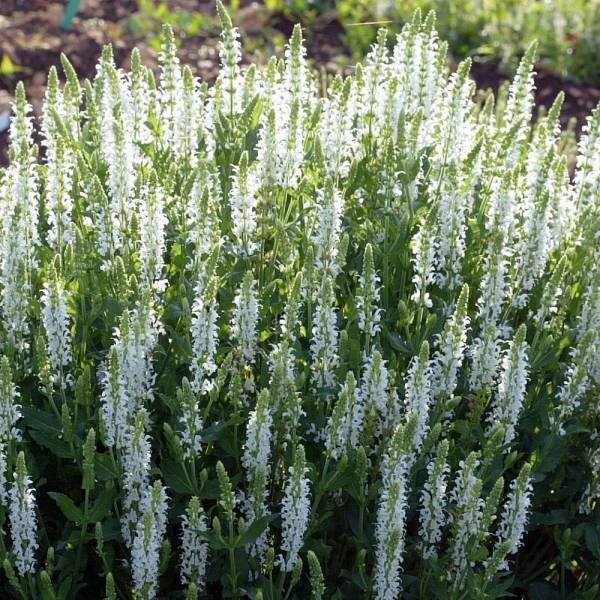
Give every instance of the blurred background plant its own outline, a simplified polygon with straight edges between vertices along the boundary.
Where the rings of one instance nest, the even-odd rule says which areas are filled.
[[[327,74],[349,74],[349,64],[363,57],[381,25],[397,33],[418,7],[423,11],[436,10],[439,35],[449,42],[451,68],[468,55],[474,62],[471,74],[480,89],[497,89],[513,71],[528,44],[534,39],[539,41],[537,72],[537,105],[549,108],[559,90],[565,91],[562,123],[565,128],[571,118],[576,119],[579,132],[585,118],[600,100],[600,0],[234,0],[227,3],[235,25],[243,32],[244,60],[260,62],[272,54],[281,54],[295,21],[304,25],[309,59]],[[172,26],[183,62],[190,65],[195,75],[208,82],[215,80],[218,63],[217,51],[218,23],[213,0],[86,0],[81,3],[68,32],[61,29],[68,0],[0,0],[0,116],[8,112],[16,82],[23,80],[35,113],[39,113],[46,84],[46,75],[50,66],[60,67],[60,53],[67,54],[81,79],[93,76],[96,62],[103,45],[112,43],[117,65],[127,68],[131,49],[137,45],[147,65],[156,68],[161,25],[166,23]],[[7,120],[0,117],[0,165],[6,162],[6,135],[1,126]]]
[[[291,19],[300,20],[309,25],[321,15],[336,11],[345,32],[345,42],[355,58],[363,55],[365,50],[375,39],[377,28],[382,24],[394,31],[399,31],[418,7],[425,12],[435,9],[437,16],[437,27],[441,37],[450,43],[450,52],[459,60],[469,55],[498,62],[507,69],[512,69],[530,42],[538,39],[541,64],[564,77],[572,77],[578,80],[600,81],[600,0],[376,0],[342,0],[335,2],[328,0],[267,0],[266,4],[270,11],[284,14]]]
[[[197,36],[203,29],[212,30],[215,26],[215,19],[210,15],[194,10],[170,7],[168,2],[156,2],[156,0],[137,0],[138,10],[127,19],[127,31],[134,35],[146,37],[151,47],[156,51],[160,51],[160,32],[162,24],[169,24],[180,37]]]

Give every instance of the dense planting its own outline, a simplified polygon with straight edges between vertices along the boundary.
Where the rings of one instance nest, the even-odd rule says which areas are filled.
[[[534,46],[526,52],[507,96],[475,104],[468,60],[450,75],[432,16],[417,15],[390,46],[385,32],[352,77],[324,82],[306,65],[300,28],[295,29],[283,59],[241,71],[238,34],[219,4],[223,24],[220,79],[209,88],[178,63],[172,31],[164,29],[158,84],[134,51],[130,73],[116,69],[110,47],[103,52],[94,81],[81,84],[65,58],[65,86],[51,70],[38,147],[23,88],[18,86],[11,130],[11,164],[0,173],[0,343],[0,520],[2,524],[3,598],[307,598],[497,598],[509,590],[539,598],[598,598],[600,563],[600,423],[597,396],[600,377],[600,109],[589,119],[574,166],[563,153],[558,123],[561,98],[532,126]]]

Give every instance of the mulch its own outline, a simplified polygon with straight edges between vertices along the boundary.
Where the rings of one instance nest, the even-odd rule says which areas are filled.
[[[60,25],[66,0],[0,0],[0,61],[5,54],[21,70],[13,75],[0,75],[0,114],[9,109],[16,81],[23,80],[35,114],[39,114],[44,93],[48,69],[53,65],[60,67],[60,53],[67,55],[81,78],[94,77],[96,63],[104,45],[111,42],[117,64],[127,68],[131,49],[139,46],[144,61],[151,66],[156,66],[157,54],[147,38],[134,34],[129,24],[138,7],[136,0],[83,0],[81,11],[74,21],[72,31],[62,31]],[[579,131],[591,111],[600,101],[600,87],[559,78],[551,72],[540,69],[537,78],[537,104],[548,107],[561,89],[566,93],[562,115],[563,125],[575,117]],[[349,63],[348,52],[344,46],[343,29],[334,11],[318,18],[305,32],[309,58],[329,73],[346,72]],[[243,1],[235,22],[248,38],[261,38],[255,46],[260,49],[248,58],[258,60],[280,49],[275,40],[288,38],[294,24],[282,17],[270,15],[261,2]],[[212,82],[218,73],[217,39],[218,31],[214,28],[181,40],[180,57],[201,79]],[[472,74],[479,88],[497,89],[508,76],[495,64],[474,62]],[[170,11],[185,10],[214,15],[214,0],[174,0],[168,3]],[[7,131],[0,133],[0,166],[7,161]]]

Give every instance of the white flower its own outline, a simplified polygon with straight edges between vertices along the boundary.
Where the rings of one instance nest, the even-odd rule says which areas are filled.
[[[505,427],[505,433],[504,444],[510,444],[515,436],[515,430],[525,397],[528,374],[528,360],[527,355],[528,345],[525,339],[526,327],[521,325],[510,344],[502,360],[502,371],[498,385],[497,393],[494,398],[492,410],[488,417],[489,427],[487,434],[489,436],[500,427]],[[509,451],[509,447],[505,451]]]
[[[452,551],[453,573],[459,589],[463,586],[462,576],[467,565],[466,548],[470,539],[479,532],[481,520],[483,516],[482,510],[485,504],[481,496],[483,482],[475,474],[479,461],[476,453],[472,452],[465,460],[459,462],[460,470],[457,474],[454,487],[451,492],[450,498],[456,505],[453,520],[453,534]]]
[[[45,190],[45,206],[49,228],[46,237],[48,243],[53,250],[60,253],[66,246],[74,241],[74,230],[72,218],[73,203],[72,182],[72,177],[75,161],[72,152],[64,142],[57,140],[47,148],[47,170]]]
[[[404,426],[400,426],[395,431],[381,466],[382,488],[378,507],[375,531],[376,542],[375,559],[374,586],[375,597],[379,600],[395,600],[401,591],[399,578],[405,543],[405,533],[407,512],[408,476],[414,460],[413,444],[416,422],[414,414]]]
[[[127,243],[129,236],[131,221],[135,208],[133,193],[135,185],[135,166],[139,159],[132,129],[134,121],[133,103],[128,83],[120,72],[116,70],[111,56],[103,55],[98,71],[97,84],[101,92],[101,152],[108,168],[108,186],[110,194],[109,220],[110,236],[114,243],[113,251]]]
[[[402,479],[384,488],[380,496],[375,533],[377,541],[374,590],[377,600],[394,600],[398,597],[401,590],[399,579],[400,570],[403,559],[407,504],[406,480]]]
[[[143,512],[135,524],[135,531],[131,551],[131,561],[133,581],[137,592],[141,598],[151,600],[156,596],[160,562],[160,550],[166,527],[166,516],[167,504],[166,495],[163,487],[158,480],[152,488],[145,490],[146,501]]]
[[[206,517],[199,500],[195,496],[190,499],[185,513],[182,517],[182,524],[180,566],[181,581],[184,586],[194,582],[199,587],[203,586],[205,579],[205,573],[208,554],[208,543],[202,535],[207,531]]]
[[[217,201],[221,194],[217,176],[212,169],[213,165],[209,165],[209,157],[204,153],[198,167],[193,185],[185,203],[185,219],[186,241],[194,246],[194,256],[187,268],[193,270],[201,265],[202,258],[211,252],[220,239],[220,224],[217,211]]]
[[[374,337],[381,329],[380,320],[382,310],[378,307],[380,294],[380,289],[378,286],[380,278],[374,268],[374,265],[371,245],[367,244],[364,254],[363,263],[363,270],[360,277],[356,300],[358,312],[358,321],[359,329],[364,332],[367,336]]]
[[[259,183],[256,171],[248,166],[248,153],[244,151],[231,179],[231,188],[229,194],[229,200],[231,208],[231,222],[237,250],[243,255],[251,255],[258,247],[255,237],[257,226],[256,210],[257,206],[257,194]]]
[[[263,186],[269,186],[273,185],[279,180],[278,163],[278,144],[276,127],[277,123],[276,112],[271,108],[263,119],[258,133],[257,152],[257,167],[260,177],[260,181]]]
[[[121,482],[124,494],[122,503],[121,526],[122,535],[127,546],[131,547],[135,533],[136,527],[143,512],[144,498],[149,486],[150,460],[150,440],[145,430],[147,414],[142,410],[137,414],[135,424],[130,426],[125,435],[122,457],[123,471]]]
[[[378,414],[381,420],[385,423],[388,419],[388,373],[385,362],[380,352],[376,350],[365,361],[360,390],[360,400],[367,414]]]
[[[235,114],[239,108],[239,94],[241,87],[239,80],[240,76],[239,64],[241,60],[241,47],[238,30],[232,26],[231,19],[220,2],[217,2],[217,9],[222,26],[221,39],[219,43],[219,55],[221,68],[219,74],[219,82],[227,95],[226,105],[224,109],[227,114]]]
[[[412,260],[414,273],[411,281],[415,284],[415,290],[410,298],[418,305],[422,305],[427,308],[432,308],[432,302],[427,289],[435,281],[435,257],[437,241],[433,233],[431,225],[428,221],[423,221],[419,226],[412,240],[412,250],[413,256]]]
[[[474,105],[472,99],[476,84],[468,78],[472,60],[467,59],[458,66],[456,71],[451,75],[445,88],[440,96],[437,110],[435,128],[433,135],[436,142],[434,150],[434,158],[436,170],[439,164],[456,161],[465,156],[472,146],[474,136],[468,134],[475,128],[472,117]],[[463,215],[455,214],[446,214],[442,211],[440,215],[442,220],[451,221],[455,219],[460,223]],[[454,230],[458,233],[462,226]]]
[[[21,451],[18,456],[14,479],[9,492],[9,519],[13,544],[12,548],[15,564],[18,574],[22,577],[36,574],[36,564],[35,553],[39,546],[37,540],[38,526],[36,512],[36,506],[33,489],[31,487],[31,479],[27,473],[24,455]]]
[[[585,291],[583,304],[579,319],[577,340],[580,342],[588,331],[594,331],[595,344],[598,348],[600,344],[600,248],[595,252],[594,259],[594,268]],[[595,357],[590,368],[590,376],[596,383],[600,383],[600,351]]]
[[[323,280],[314,311],[311,345],[310,347],[312,359],[311,370],[311,379],[316,389],[327,388],[333,388],[336,383],[335,370],[339,363],[338,346],[338,335],[336,301],[331,281],[326,275]]]
[[[7,467],[8,469],[5,447],[4,443],[0,443],[0,505],[6,507],[8,498],[7,483]]]
[[[496,377],[500,355],[500,343],[498,330],[495,325],[490,325],[483,333],[483,337],[474,339],[471,348],[471,353],[472,363],[470,373],[469,383],[471,391],[476,392],[490,386]]]
[[[103,390],[101,395],[103,424],[105,428],[106,442],[109,446],[121,448],[123,444],[123,436],[135,413],[142,405],[144,401],[151,398],[155,376],[152,366],[152,353],[158,334],[158,324],[155,319],[151,306],[140,305],[137,309],[123,313],[120,328],[115,330],[115,338],[109,354],[108,363],[101,372],[100,380]]]
[[[42,308],[42,318],[46,335],[46,347],[54,378],[58,381],[61,388],[66,389],[69,379],[64,371],[72,361],[72,346],[70,329],[71,321],[67,311],[67,293],[63,283],[57,276],[45,283],[41,296]]]
[[[201,448],[201,434],[204,427],[201,415],[197,397],[187,378],[183,378],[181,388],[177,390],[177,403],[181,410],[181,416],[179,420],[182,426],[180,434],[185,459],[193,461],[199,455]]]
[[[405,402],[408,415],[415,415],[417,422],[414,441],[415,449],[419,449],[423,442],[428,428],[429,412],[431,401],[431,368],[429,360],[429,345],[425,340],[421,347],[419,355],[413,358],[409,368],[405,383]]]
[[[257,350],[257,328],[260,306],[257,298],[256,287],[256,281],[253,279],[251,271],[247,271],[234,299],[235,308],[233,317],[231,321],[232,330],[232,334],[238,345],[237,349],[243,361],[248,365],[254,362]]]
[[[303,545],[305,533],[309,523],[310,513],[310,494],[309,481],[306,476],[308,470],[305,461],[305,455],[303,446],[299,445],[295,449],[294,465],[289,467],[284,494],[281,507],[282,529],[282,539],[280,547],[283,553],[278,557],[278,561],[283,571],[291,572],[298,559],[299,552]]]
[[[507,161],[509,166],[514,166],[520,158],[521,147],[526,141],[529,131],[529,124],[534,103],[534,74],[533,69],[537,45],[534,41],[529,47],[522,58],[514,79],[510,87],[503,117],[504,126],[508,131],[518,120],[519,128],[515,131],[511,131],[513,139]]]
[[[217,326],[218,314],[218,308],[216,296],[216,281],[211,278],[206,284],[201,277],[196,286],[195,298],[192,307],[192,325],[191,329],[192,343],[192,360],[190,366],[190,371],[192,375],[192,388],[197,393],[207,392],[210,388],[210,382],[207,378],[215,372],[216,368],[215,360],[218,343],[218,330]]]
[[[21,417],[21,407],[18,403],[19,393],[13,382],[10,364],[6,357],[0,358],[0,443],[6,443],[12,441],[19,441],[21,438],[21,432],[17,427],[17,422]]]
[[[357,107],[360,117],[358,121],[359,139],[365,140],[363,147],[369,148],[368,144],[372,144],[371,138],[375,138],[381,131],[385,115],[385,102],[388,89],[387,82],[388,77],[389,53],[386,43],[387,32],[382,29],[378,35],[377,42],[373,44],[371,51],[367,55],[364,65],[363,80],[358,92]]]
[[[269,367],[270,379],[269,384],[271,396],[276,407],[279,407],[286,397],[290,388],[295,386],[295,356],[293,348],[290,345],[288,339],[274,345],[269,356]]]
[[[436,192],[438,185],[434,180],[432,194],[439,193],[439,200],[435,250],[436,254],[436,280],[441,288],[452,291],[463,283],[462,271],[462,262],[466,249],[466,215],[468,195],[463,188],[462,179],[451,169],[449,174],[445,175],[439,187],[439,192]]]
[[[322,114],[319,123],[319,132],[322,149],[326,157],[329,174],[334,177],[347,175],[350,168],[350,162],[358,146],[352,121],[355,110],[355,91],[352,78],[347,78],[343,85],[341,79],[335,79],[333,85],[334,89],[330,92],[330,96],[323,100]]]
[[[564,380],[557,393],[557,406],[553,421],[554,426],[562,436],[565,432],[563,427],[565,419],[569,416],[579,407],[582,397],[590,387],[590,370],[599,350],[600,345],[596,340],[596,334],[595,330],[589,330],[571,351],[571,359]]]
[[[362,430],[365,415],[364,404],[359,396],[354,375],[350,370],[346,375],[346,380],[342,387],[326,427],[326,436],[325,445],[332,457],[339,460],[348,448],[357,448]]]
[[[445,324],[443,329],[437,340],[437,349],[432,360],[432,370],[431,383],[432,393],[435,398],[443,397],[452,398],[457,386],[458,373],[463,361],[466,345],[467,329],[469,324],[468,305],[469,287],[465,284],[458,301],[455,311]]]
[[[40,242],[38,231],[38,172],[37,163],[32,152],[32,121],[28,114],[32,108],[26,101],[23,85],[20,81],[16,88],[14,114],[10,128],[10,145],[13,158],[3,178],[2,184],[0,208],[0,312],[5,335],[19,353],[29,348],[29,332],[28,312],[32,289],[31,280],[33,271],[37,266],[37,248]]]
[[[426,128],[431,128],[436,119],[431,118],[436,106],[438,97],[443,91],[442,83],[445,78],[443,54],[443,44],[440,44],[434,27],[430,27],[429,17],[425,22],[421,20],[407,24],[397,38],[391,66],[393,75],[399,79],[400,85],[395,98],[396,105],[394,113],[395,117],[394,126],[401,111],[408,115],[412,115],[422,107]],[[428,140],[424,137],[420,144],[425,144]],[[427,121],[434,122],[429,125]],[[425,129],[423,136],[427,133]]]
[[[164,266],[165,240],[166,229],[168,222],[164,209],[162,191],[159,187],[155,174],[150,179],[150,183],[142,189],[141,198],[139,202],[140,248],[139,252],[141,263],[141,271],[142,279],[149,289],[161,290],[165,283],[162,279]]]
[[[149,72],[147,67],[141,65],[141,57],[138,49],[134,47],[131,57],[131,73],[129,74],[133,111],[133,133],[135,142],[139,144],[144,144],[151,143],[152,139],[152,135],[150,127],[148,126],[149,112],[156,109],[157,99],[157,93],[155,89],[149,85]]]
[[[184,121],[184,93],[182,73],[177,54],[177,50],[172,29],[165,26],[162,31],[161,46],[158,59],[161,73],[159,93],[161,113],[160,118],[162,143],[177,156],[183,155],[183,141],[186,130],[191,129],[189,122]]]
[[[505,541],[508,545],[503,550],[503,556],[499,568],[506,571],[509,567],[505,558],[507,554],[515,554],[522,544],[522,540],[527,522],[529,508],[531,501],[531,481],[529,477],[531,467],[527,462],[521,470],[517,478],[510,483],[510,492],[503,508],[501,519],[498,526],[497,541],[493,553],[499,552]]]
[[[334,185],[333,181],[329,178],[324,189],[317,191],[317,203],[318,211],[315,224],[315,231],[312,237],[315,253],[315,266],[318,279],[326,274],[333,279],[339,274],[338,254],[340,243],[343,209],[343,201],[341,193]]]
[[[447,482],[447,478],[450,468],[446,461],[449,446],[447,440],[443,440],[438,449],[435,459],[429,462],[427,468],[428,478],[424,485],[420,496],[421,508],[419,512],[419,534],[421,538],[421,545],[424,560],[437,555],[436,546],[442,538],[442,529],[446,521],[446,516],[444,511]]]
[[[247,474],[248,488],[245,504],[245,510],[248,526],[256,520],[268,515],[269,511],[267,503],[268,488],[270,477],[270,465],[272,428],[273,422],[269,405],[269,393],[263,389],[258,396],[256,407],[249,415],[247,426],[246,441],[242,458],[242,465]],[[268,532],[268,526],[262,532],[256,541],[250,546],[249,550],[252,555],[257,556],[262,560],[266,553],[268,546],[267,540]]]

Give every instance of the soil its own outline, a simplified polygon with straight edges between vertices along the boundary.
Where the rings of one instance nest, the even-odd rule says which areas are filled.
[[[137,0],[82,0],[82,6],[70,32],[61,30],[60,25],[66,0],[0,0],[0,61],[5,54],[20,71],[10,75],[0,73],[0,123],[2,112],[9,110],[13,91],[18,80],[23,80],[35,114],[40,112],[49,66],[54,65],[60,68],[60,53],[66,53],[81,78],[93,77],[97,60],[104,45],[111,42],[118,66],[127,67],[131,49],[138,45],[145,63],[155,67],[157,55],[148,36],[133,33],[131,18],[139,11]],[[281,49],[281,42],[291,34],[293,23],[284,17],[270,15],[262,3],[243,0],[235,20],[252,50],[249,59],[259,60]],[[548,107],[561,89],[566,93],[562,115],[563,125],[575,117],[579,131],[591,111],[600,101],[600,87],[562,79],[540,68],[537,78],[537,104]],[[344,44],[343,29],[333,10],[319,17],[305,32],[309,58],[329,73],[347,72],[350,60]],[[203,28],[198,35],[181,38],[180,58],[183,63],[190,65],[194,72],[204,80],[213,82],[218,70],[217,42],[218,30],[213,26]],[[471,73],[479,88],[497,88],[508,77],[495,64],[475,62]],[[181,9],[214,16],[214,0],[173,0],[168,3],[171,14]],[[8,133],[0,132],[0,165],[6,164]]]

